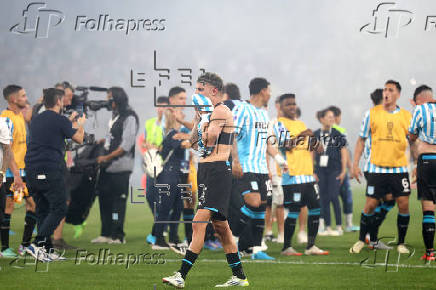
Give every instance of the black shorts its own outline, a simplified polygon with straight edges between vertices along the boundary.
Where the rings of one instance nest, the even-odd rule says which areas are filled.
[[[3,185],[5,192],[5,193],[7,197],[12,197],[13,199],[14,193],[11,189],[10,191],[11,186],[14,181],[14,178],[12,177],[8,177],[7,176],[6,181]],[[27,185],[29,195],[25,195],[22,197],[27,198],[28,196],[32,196],[32,195],[30,190]],[[25,181],[26,183],[26,177],[21,177],[24,183]]]
[[[297,184],[287,185],[283,185],[284,203],[285,207],[297,207],[302,208],[300,207],[306,206],[310,209],[320,208],[319,197],[319,188],[317,183],[312,182],[310,183]]]
[[[402,196],[409,196],[411,192],[410,186],[409,175],[408,173],[367,173],[367,178],[366,196],[377,199],[382,199],[387,193],[392,193],[393,197],[396,198]]]
[[[433,201],[433,203],[436,203],[436,153],[426,153],[420,155],[418,159],[417,168],[417,182],[418,200],[426,200]]]
[[[272,184],[268,174],[254,173],[244,173],[241,179],[238,179],[238,189],[242,196],[248,193],[252,193],[256,192],[260,193],[261,201],[267,201],[268,192],[272,193]]]
[[[198,164],[197,180],[199,193],[198,198],[199,202],[198,209],[207,209],[211,211],[213,220],[226,220],[228,215],[228,210],[232,187],[232,174],[230,166],[226,161],[218,161],[214,162],[206,162]]]

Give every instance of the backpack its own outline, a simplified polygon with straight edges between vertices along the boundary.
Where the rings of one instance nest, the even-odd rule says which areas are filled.
[[[143,169],[147,176],[151,177],[152,178],[158,177],[163,170],[163,168],[165,164],[169,159],[173,153],[174,150],[171,150],[165,160],[163,160],[161,155],[157,149],[150,149],[146,151],[145,151],[143,155],[143,160],[142,165]]]

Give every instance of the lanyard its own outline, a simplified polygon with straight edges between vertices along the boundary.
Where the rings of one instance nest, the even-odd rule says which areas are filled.
[[[332,129],[330,128],[328,133],[323,133],[323,137],[322,135],[321,140],[323,147],[324,151],[324,155],[326,155],[326,154],[331,137],[331,135]]]

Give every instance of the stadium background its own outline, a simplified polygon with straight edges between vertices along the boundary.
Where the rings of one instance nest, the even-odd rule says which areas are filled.
[[[167,94],[169,87],[181,85],[179,68],[191,68],[194,81],[201,67],[216,72],[227,82],[239,84],[243,98],[248,98],[248,82],[254,76],[264,76],[272,83],[272,97],[285,92],[296,93],[298,103],[302,110],[302,119],[312,128],[320,127],[315,118],[315,112],[329,105],[337,105],[343,109],[343,126],[347,128],[350,141],[354,145],[363,112],[370,106],[369,92],[391,78],[399,81],[404,88],[399,104],[410,110],[409,99],[417,84],[425,83],[434,87],[436,31],[425,31],[427,16],[436,15],[436,3],[432,1],[396,1],[398,9],[408,10],[403,19],[410,16],[414,19],[409,25],[399,28],[397,35],[386,37],[359,29],[366,24],[374,22],[373,11],[381,1],[321,1],[188,1],[45,1],[47,8],[61,11],[65,17],[63,23],[49,29],[48,38],[36,39],[33,34],[19,35],[8,31],[12,26],[23,21],[22,12],[31,1],[17,1],[7,0],[0,3],[0,87],[13,83],[24,86],[32,104],[41,96],[42,89],[62,80],[71,81],[74,85],[121,86],[125,88],[134,107],[141,119],[141,124],[154,114],[153,101],[153,88],[157,87],[158,95]],[[117,288],[132,281],[132,288],[151,288],[162,274],[166,274],[171,267],[161,269],[142,266],[127,270],[110,268],[115,266],[74,268],[70,265],[54,265],[44,278],[28,268],[25,275],[1,261],[0,276],[7,276],[0,283],[18,287],[27,285],[31,286],[60,288],[67,280],[70,288],[107,286]],[[423,280],[421,284],[409,284],[413,287],[425,286],[431,270],[410,269],[404,270],[388,279],[382,270],[376,271],[340,265],[333,266],[311,265],[291,267],[287,264],[263,268],[259,273],[281,281],[276,288],[292,285],[292,277],[298,277],[297,287],[334,287],[335,283],[339,283],[337,288],[360,287],[367,283],[369,287],[397,288],[415,280]],[[81,15],[96,19],[102,14],[115,19],[148,18],[165,19],[165,31],[136,31],[128,34],[118,31],[74,31],[76,16]],[[130,204],[127,219],[127,249],[138,252],[144,249],[143,239],[149,228],[150,215],[143,205]],[[352,258],[345,252],[357,236],[348,234],[342,239],[320,238],[320,244],[336,251],[325,260],[358,262],[360,258]],[[408,238],[418,250],[422,250],[417,204],[413,203],[412,222]],[[97,213],[94,208],[87,232],[77,244],[89,248],[88,241],[98,233]],[[101,138],[110,115],[103,110],[98,113],[98,126],[94,126],[94,117],[87,128]],[[153,51],[157,51],[158,67],[170,69],[170,80],[163,79],[160,87],[158,75],[153,69]],[[130,88],[130,70],[145,73],[145,88]],[[203,282],[208,282],[218,267],[211,263],[207,271],[193,271],[192,276],[203,276]],[[131,181],[134,187],[140,186],[139,177],[142,173],[138,161]],[[394,234],[387,227],[396,228],[390,217],[381,232]],[[12,227],[21,228],[22,217],[18,214]],[[105,94],[91,93],[91,99],[103,99]],[[251,269],[259,269],[259,265],[249,264],[247,271],[249,277]],[[256,277],[266,288],[270,280]],[[356,213],[360,212],[362,204],[356,201]],[[307,258],[308,261],[325,261],[319,258]],[[325,284],[318,277],[330,277]],[[389,13],[395,26],[395,13]],[[386,11],[379,14],[380,18],[388,16]],[[388,282],[379,285],[375,278]],[[0,105],[3,109],[7,105],[1,99]],[[124,252],[123,246],[113,247]],[[72,234],[66,229],[67,237]]]

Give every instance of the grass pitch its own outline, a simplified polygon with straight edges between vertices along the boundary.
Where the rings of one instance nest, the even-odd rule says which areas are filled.
[[[79,253],[75,250],[66,252],[67,261],[33,265],[31,260],[0,259],[0,289],[171,289],[160,282],[162,277],[171,274],[179,268],[181,257],[170,251],[152,251],[150,246],[145,244],[145,236],[150,232],[152,219],[151,212],[145,203],[129,203],[128,207],[125,228],[127,245],[93,245],[89,241],[99,235],[100,226],[98,204],[94,204],[83,235],[77,240],[73,240],[73,228],[66,224],[64,231],[64,240],[84,250]],[[398,262],[398,255],[395,250],[390,252],[386,263],[386,251],[377,252],[366,250],[357,255],[352,255],[347,251],[358,238],[358,233],[346,233],[341,237],[319,237],[316,242],[319,247],[330,251],[330,256],[318,256],[284,257],[280,256],[281,244],[268,243],[269,248],[268,253],[277,259],[271,262],[253,261],[249,258],[243,258],[243,265],[252,289],[408,289],[413,288],[436,289],[436,265],[426,265],[418,259],[424,252],[421,231],[422,214],[414,191],[411,196],[411,219],[406,241],[416,252],[411,257],[401,256]],[[222,251],[204,250],[188,276],[185,289],[211,289],[217,284],[225,281],[232,275]],[[22,236],[25,208],[17,208],[12,216],[12,230],[17,233],[11,236],[11,247],[17,249]],[[393,208],[381,228],[379,237],[396,237],[396,221],[397,209]],[[363,187],[355,187],[354,192],[354,223],[358,224],[364,201]],[[114,263],[103,263],[103,255],[108,255],[110,251],[118,260]],[[300,251],[304,251],[304,245],[299,245],[294,238],[293,246]],[[180,236],[183,237],[183,225],[180,225]],[[79,265],[78,257],[87,257],[85,261],[81,260]],[[136,197],[135,202],[146,201]],[[125,261],[129,255],[129,266]]]

